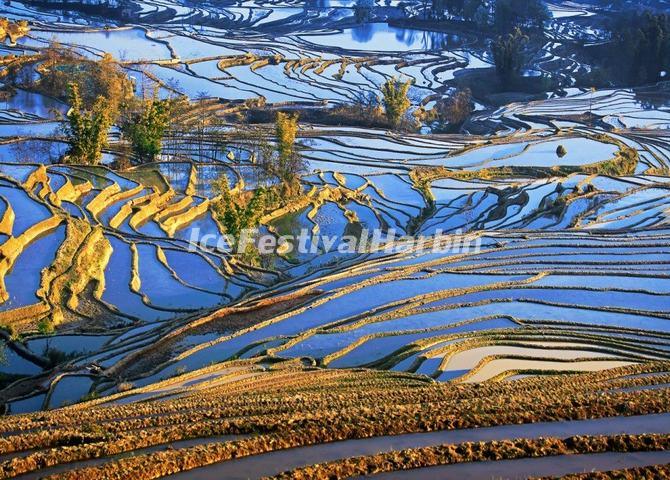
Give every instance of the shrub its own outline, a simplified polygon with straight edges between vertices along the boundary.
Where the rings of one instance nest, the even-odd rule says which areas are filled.
[[[387,119],[393,128],[397,128],[405,114],[411,105],[411,103],[408,97],[408,92],[411,85],[411,81],[403,82],[394,77],[390,79],[382,86],[383,104],[384,105]]]
[[[124,134],[130,142],[134,153],[143,161],[151,161],[161,153],[163,137],[170,124],[170,119],[172,111],[172,102],[168,100],[159,100],[156,92],[153,97],[149,99],[137,101],[133,109],[129,111],[121,127]]]
[[[111,115],[109,101],[102,96],[98,97],[90,110],[84,108],[77,83],[70,83],[69,88],[69,99],[71,107],[67,115],[67,121],[63,129],[69,145],[67,156],[67,163],[98,164],[102,156],[102,151],[108,144],[108,132],[113,122]]]
[[[493,43],[491,48],[497,74],[503,82],[510,82],[514,77],[518,76],[524,64],[524,48],[530,39],[517,27],[511,33],[501,36]]]
[[[557,156],[562,158],[563,157],[567,154],[567,149],[561,144],[557,146],[556,153]]]

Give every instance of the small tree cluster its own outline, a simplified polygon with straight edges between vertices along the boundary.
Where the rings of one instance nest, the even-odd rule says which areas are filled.
[[[219,194],[219,198],[213,203],[213,209],[215,214],[225,229],[232,241],[237,241],[242,231],[256,227],[266,208],[266,190],[262,187],[257,189],[252,192],[242,192],[237,194],[233,194],[228,185],[229,179],[225,174],[215,182],[214,187],[215,191]]]
[[[457,90],[453,95],[437,103],[436,107],[438,120],[443,124],[447,124],[453,128],[457,128],[461,126],[470,118],[473,109],[472,104],[472,95],[470,89]]]
[[[381,89],[382,95],[382,102],[384,106],[388,122],[392,127],[397,128],[400,124],[404,116],[411,105],[408,95],[411,85],[410,81],[404,82],[394,77],[383,84]]]
[[[372,16],[372,12],[375,5],[374,0],[356,0],[354,7],[354,13],[356,20],[360,23],[365,22],[370,20]]]
[[[299,175],[305,168],[305,163],[296,145],[297,134],[299,129],[298,115],[279,112],[276,117],[275,130],[276,144],[274,148],[267,142],[261,141],[255,149],[256,160],[263,180],[276,180],[280,183],[281,193],[286,200],[300,193]]]
[[[503,82],[508,82],[519,75],[525,63],[524,56],[524,50],[529,39],[517,26],[511,33],[498,37],[491,47],[497,73]]]
[[[152,98],[136,101],[126,114],[121,127],[125,137],[130,141],[133,152],[142,162],[152,161],[161,153],[163,137],[171,122],[172,101],[168,99],[159,99],[155,93]]]
[[[670,16],[666,13],[660,14],[646,13],[627,16],[625,21],[617,29],[617,38],[615,55],[620,59],[614,63],[621,63],[621,72],[626,75],[628,81],[637,84],[643,84],[656,82],[662,79],[662,72],[670,72]]]
[[[501,32],[509,32],[518,27],[528,27],[543,28],[545,22],[551,20],[551,15],[545,3],[541,0],[495,0],[494,9],[494,24],[497,30]]]
[[[69,87],[69,102],[71,107],[67,115],[67,121],[64,125],[63,130],[69,144],[66,158],[69,163],[77,163],[93,165],[98,164],[102,157],[102,150],[108,145],[108,132],[113,122],[111,114],[109,101],[101,96],[97,98],[89,110],[84,107],[79,91],[79,85],[72,83]]]
[[[59,98],[69,99],[69,85],[74,83],[78,86],[82,102],[85,108],[91,108],[100,96],[104,97],[108,102],[111,116],[115,119],[125,104],[133,98],[134,93],[132,83],[121,67],[111,54],[107,53],[98,61],[93,61],[79,57],[69,49],[63,47],[56,43],[52,43],[43,53],[43,71],[37,86],[40,91],[48,95]]]

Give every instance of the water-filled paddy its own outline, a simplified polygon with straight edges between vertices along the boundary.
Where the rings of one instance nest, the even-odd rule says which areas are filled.
[[[88,393],[90,369],[106,371],[120,366],[130,383],[141,385],[240,356],[255,361],[269,352],[279,358],[310,357],[334,369],[371,364],[456,381],[477,365],[456,365],[439,372],[446,350],[476,337],[493,349],[500,334],[512,339],[541,332],[591,338],[598,346],[609,340],[628,353],[633,342],[639,343],[638,362],[668,353],[667,265],[670,261],[668,191],[662,168],[670,164],[667,101],[647,105],[644,92],[626,89],[586,91],[566,85],[563,93],[537,93],[536,100],[495,105],[474,97],[471,124],[464,130],[447,133],[427,119],[415,131],[399,132],[380,122],[368,128],[342,118],[320,126],[303,117],[297,139],[306,163],[301,182],[313,196],[298,209],[259,227],[263,233],[295,234],[302,228],[331,237],[392,228],[399,236],[469,233],[466,244],[445,252],[417,251],[406,238],[400,251],[377,251],[343,255],[321,249],[279,257],[232,259],[222,250],[210,251],[224,229],[207,203],[217,198],[213,181],[227,175],[231,188],[255,189],[259,179],[248,149],[226,139],[200,148],[192,135],[166,141],[162,161],[116,173],[105,167],[49,165],[45,185],[34,163],[53,163],[66,149],[64,142],[23,139],[0,145],[1,194],[15,214],[3,203],[0,216],[7,216],[1,243],[56,215],[64,217],[60,226],[30,242],[3,277],[10,298],[0,306],[0,314],[38,303],[37,290],[74,218],[103,229],[110,257],[88,281],[77,312],[85,317],[52,337],[29,335],[26,346],[40,356],[47,346],[77,356],[72,374],[53,385],[50,406],[76,401]],[[59,18],[57,32],[38,25],[19,44],[19,49],[43,48],[53,36],[91,60],[108,51],[122,61],[140,89],[142,69],[163,83],[158,94],[208,95],[226,136],[239,127],[241,101],[262,96],[267,103],[287,102],[281,109],[333,109],[379,91],[381,83],[393,76],[411,80],[411,111],[436,109],[460,76],[493,74],[491,54],[466,34],[428,32],[389,26],[379,18],[354,25],[350,1],[303,7],[290,4],[191,7],[162,2],[139,4],[137,27],[99,29],[84,13]],[[561,61],[572,65],[565,81],[587,70],[563,51],[563,38],[598,39],[599,32],[579,24],[592,13],[576,6],[552,6],[551,39],[525,71],[552,77]],[[66,111],[62,102],[20,89],[0,105],[0,136],[49,136],[59,124],[50,110]],[[309,293],[304,301],[279,308],[257,326],[256,310],[228,325],[225,318],[197,330],[179,332],[164,351],[152,352],[152,347],[196,318],[224,306],[247,305],[296,292]],[[508,357],[491,362],[471,379],[487,380],[514,368],[569,370],[570,365],[551,365],[561,349],[555,344],[543,346],[546,356],[525,361]],[[638,165],[621,177],[592,174],[597,163],[615,159],[622,143],[639,153]],[[577,370],[609,368],[630,358],[568,358]],[[119,159],[124,145],[115,128],[102,161],[107,166]],[[11,360],[26,376],[42,372],[41,368],[11,353]],[[15,410],[42,407],[44,397],[16,401]],[[159,360],[127,367],[120,361],[132,354]],[[31,146],[46,153],[29,165],[23,160]],[[34,18],[35,11],[16,3],[10,13]],[[344,193],[342,200],[318,197],[326,189]],[[425,183],[414,174],[425,167],[430,177]],[[380,9],[392,11],[398,2],[377,3]],[[589,112],[598,119],[588,123],[578,115]],[[504,166],[500,174],[476,171]],[[109,380],[104,391],[115,391]]]
[[[116,58],[122,60],[149,60],[170,59],[170,52],[166,46],[152,39],[147,38],[144,30],[139,28],[130,28],[118,30],[82,32],[82,33],[69,32],[37,31],[31,32],[32,36],[46,43],[54,41],[64,44],[83,47],[84,53],[93,56],[100,56],[105,52],[109,52]]]
[[[315,44],[352,50],[358,50],[388,52],[417,50],[422,51],[437,50],[450,46],[458,46],[462,42],[458,37],[439,33],[393,27],[383,23],[369,23],[357,27],[346,29],[338,33],[319,35],[303,35],[302,39]]]

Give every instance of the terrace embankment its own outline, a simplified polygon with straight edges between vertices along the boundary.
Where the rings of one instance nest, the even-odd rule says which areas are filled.
[[[319,294],[307,291],[267,298],[256,302],[249,306],[227,307],[210,314],[201,317],[173,330],[158,341],[126,357],[107,371],[108,375],[118,376],[122,378],[132,378],[154,369],[173,359],[185,356],[185,352],[195,353],[189,343],[185,341],[190,337],[210,336],[214,334],[224,337],[238,331],[252,329],[256,325],[278,316],[304,304]],[[206,348],[207,344],[199,344],[196,349]]]
[[[49,475],[62,479],[80,479],[93,477],[151,479],[184,471],[189,479],[242,471],[235,467],[249,465],[241,474],[253,477],[279,474],[283,468],[300,468],[288,475],[294,478],[312,478],[321,472],[337,479],[359,474],[455,463],[607,452],[655,451],[667,448],[667,396],[648,390],[621,391],[614,388],[658,384],[670,369],[666,361],[593,373],[520,379],[515,381],[467,385],[439,384],[411,374],[361,370],[337,370],[308,368],[299,361],[264,363],[240,359],[162,381],[154,389],[144,387],[70,407],[37,414],[6,417],[0,423],[0,454],[17,454],[0,465],[5,478],[27,473]],[[188,439],[211,437],[211,442],[187,443]],[[252,435],[246,438],[218,439],[221,435]],[[136,450],[137,455],[120,458],[115,455]],[[88,465],[88,459],[109,459]],[[175,448],[153,449],[161,444]]]

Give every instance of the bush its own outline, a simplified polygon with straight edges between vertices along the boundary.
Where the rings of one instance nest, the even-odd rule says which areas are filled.
[[[443,124],[448,124],[453,128],[457,128],[461,126],[469,119],[473,109],[471,100],[472,96],[469,87],[462,90],[458,90],[451,96],[439,102],[436,106],[438,120]]]
[[[113,122],[111,115],[109,101],[101,96],[97,99],[90,110],[85,109],[79,92],[79,86],[72,82],[69,86],[69,97],[71,108],[67,115],[67,121],[63,128],[69,147],[67,153],[67,162],[93,165],[98,164],[102,157],[102,150],[108,145],[108,132]]]
[[[511,33],[498,37],[496,41],[492,44],[492,50],[496,71],[502,82],[508,82],[518,76],[525,62],[524,55],[524,48],[530,39],[517,27]]]
[[[152,161],[161,153],[163,137],[170,124],[170,119],[172,111],[172,100],[160,100],[155,93],[152,99],[139,100],[127,114],[121,127],[124,134],[130,142],[133,151],[142,162]]]
[[[264,188],[258,188],[253,193],[247,192],[243,192],[239,194],[233,194],[228,185],[228,177],[224,175],[217,180],[214,186],[215,190],[220,194],[220,198],[213,203],[212,208],[217,218],[225,228],[227,234],[231,236],[230,241],[236,244],[231,246],[235,247],[240,235],[243,230],[256,227],[265,210],[266,204],[266,193]]]
[[[563,157],[567,154],[567,151],[565,147],[561,144],[557,146],[556,152],[557,156],[562,158]]]
[[[403,117],[411,105],[411,103],[408,97],[408,92],[411,85],[411,81],[403,82],[394,77],[390,79],[382,86],[383,104],[385,108],[386,116],[391,126],[397,129]]]

